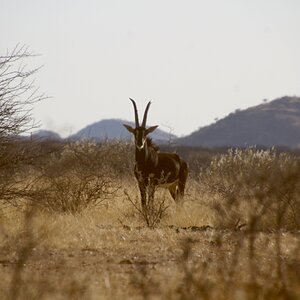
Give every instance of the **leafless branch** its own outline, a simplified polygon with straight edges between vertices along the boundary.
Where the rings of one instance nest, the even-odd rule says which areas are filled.
[[[39,71],[41,67],[31,69],[25,64],[25,60],[37,56],[29,51],[29,47],[17,45],[11,52],[7,51],[6,55],[0,57],[0,142],[4,142],[7,137],[21,134],[37,126],[32,116],[32,104],[33,104],[46,98],[43,94],[40,94],[38,88],[35,87],[35,83],[32,77],[34,75]]]

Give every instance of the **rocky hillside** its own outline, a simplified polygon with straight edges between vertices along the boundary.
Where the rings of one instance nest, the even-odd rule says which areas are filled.
[[[244,110],[240,110],[233,113],[211,125],[202,128],[185,137],[176,140],[180,144],[191,146],[214,147],[221,147],[225,146],[237,147],[258,146],[273,147],[271,146],[298,148],[300,147],[300,97],[284,97],[253,107]]]

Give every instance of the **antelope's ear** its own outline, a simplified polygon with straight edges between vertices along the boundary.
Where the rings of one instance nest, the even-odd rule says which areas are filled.
[[[152,132],[156,129],[157,129],[158,125],[150,127],[147,129],[146,130],[146,135],[147,135]]]
[[[130,132],[134,134],[135,132],[135,131],[131,126],[124,124],[122,125]]]

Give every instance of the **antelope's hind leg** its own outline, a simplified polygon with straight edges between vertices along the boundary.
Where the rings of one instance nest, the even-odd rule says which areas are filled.
[[[179,175],[178,189],[178,193],[183,200],[184,195],[186,182],[188,177],[188,167],[186,162],[184,161],[182,161],[182,162]]]
[[[168,187],[170,193],[172,197],[176,204],[182,204],[182,200],[183,198],[180,193],[179,189],[178,182],[177,182],[173,184]]]
[[[176,197],[177,199],[177,189],[175,185],[172,185],[168,187],[168,189],[174,201],[177,202]]]

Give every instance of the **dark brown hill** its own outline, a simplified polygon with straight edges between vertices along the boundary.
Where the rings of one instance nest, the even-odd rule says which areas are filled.
[[[243,110],[237,111],[220,120],[215,123],[200,129],[185,137],[178,139],[178,143],[190,146],[213,147],[245,147],[249,146],[280,147],[300,148],[300,97],[283,97],[272,101],[264,103],[260,105]]]

